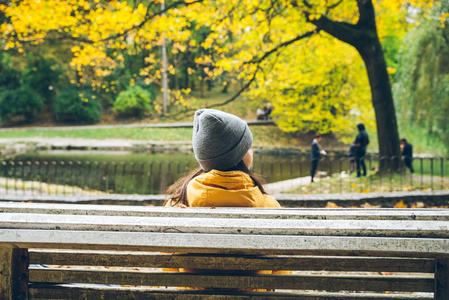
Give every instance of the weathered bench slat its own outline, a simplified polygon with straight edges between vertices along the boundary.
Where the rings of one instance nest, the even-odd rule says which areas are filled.
[[[334,209],[319,208],[275,209],[253,208],[249,210],[246,208],[218,208],[214,209],[206,208],[191,208],[185,209],[177,208],[132,206],[88,205],[28,203],[24,207],[23,203],[16,203],[0,202],[0,212],[11,213],[61,214],[82,215],[128,216],[155,217],[166,217],[221,218],[249,218],[254,219],[258,218],[271,219],[317,219],[338,220],[343,219],[366,220],[414,220],[449,221],[449,209],[370,209],[354,208]]]
[[[30,268],[30,282],[83,283],[89,283],[146,286],[197,287],[232,288],[283,289],[320,290],[325,285],[329,291],[355,290],[355,286],[359,291],[395,291],[418,292],[432,292],[434,287],[433,276],[410,276],[400,275],[382,276],[372,275],[368,276],[332,275],[263,275],[259,274],[243,275],[200,274],[196,273],[162,272],[128,271],[94,270],[64,269],[36,269]]]
[[[176,294],[185,299],[227,299],[232,296],[238,299],[349,299],[395,299],[388,291],[403,293],[400,299],[410,299],[415,295],[442,300],[449,299],[448,259],[449,249],[449,210],[317,209],[173,208],[156,207],[61,206],[21,203],[12,205],[0,203],[0,249],[7,254],[19,248],[33,264],[28,276],[23,276],[26,288],[26,279],[30,279],[30,298],[91,299],[127,298],[156,299],[172,299]],[[194,273],[165,272],[162,268],[220,269],[219,272],[202,272],[198,270]],[[261,270],[294,270],[293,274],[256,274],[252,272],[224,272],[233,269],[238,271]],[[169,289],[139,290],[135,288],[122,289],[121,285],[173,286]],[[197,291],[176,289],[175,286],[210,286],[215,290]],[[277,289],[277,291],[263,293],[225,290],[243,288]],[[0,274],[0,285],[17,280],[11,271]],[[0,269],[12,270],[15,260],[0,264]],[[80,287],[78,282],[105,284],[95,287]],[[373,272],[395,272],[395,275],[369,275]],[[312,294],[311,290],[321,291],[326,290],[326,294]],[[44,286],[43,282],[53,282],[53,288],[48,284]],[[94,265],[87,268],[82,265]]]
[[[12,244],[20,248],[85,249],[96,250],[150,251],[196,253],[211,253],[229,254],[234,253],[256,255],[274,254],[303,255],[341,255],[350,254],[370,256],[376,256],[427,257],[437,255],[446,255],[449,251],[449,239],[367,237],[289,236],[260,235],[210,234],[155,233],[149,232],[72,231],[62,230],[36,230],[2,229],[0,233],[0,246],[4,240],[8,245]]]
[[[51,297],[54,299],[87,299],[91,300],[102,299],[124,299],[145,300],[149,299],[160,300],[170,300],[174,299],[189,300],[228,300],[232,295],[232,299],[244,300],[255,299],[265,299],[288,300],[294,299],[319,300],[364,300],[368,299],[379,300],[429,300],[433,299],[433,293],[405,294],[395,294],[391,293],[385,294],[363,293],[339,293],[299,292],[242,292],[238,295],[229,291],[214,291],[213,294],[209,291],[205,290],[192,290],[152,288],[126,287],[109,287],[111,286],[60,284],[56,285],[34,284],[30,288],[30,299],[48,299]]]
[[[337,223],[333,220],[293,220],[271,219],[203,219],[199,218],[137,217],[87,216],[33,214],[2,213],[0,217],[0,228],[10,228],[25,229],[29,228],[38,229],[116,231],[143,232],[173,232],[219,234],[250,234],[273,235],[293,235],[364,236],[413,237],[444,238],[449,238],[449,221],[392,221],[386,222],[382,220],[341,220]]]
[[[229,270],[249,270],[272,269],[275,265],[281,270],[326,271],[350,271],[373,272],[397,272],[420,273],[434,273],[435,269],[434,259],[400,258],[370,257],[300,256],[229,256],[190,254],[181,254],[129,252],[118,252],[114,253],[102,251],[96,253],[65,250],[41,250],[31,249],[29,253],[30,257],[30,264],[67,265],[102,266],[139,267],[176,268],[218,269]]]

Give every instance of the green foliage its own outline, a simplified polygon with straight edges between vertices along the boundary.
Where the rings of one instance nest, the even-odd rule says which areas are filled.
[[[153,102],[155,98],[154,92],[150,89],[145,89],[139,86],[134,86],[120,93],[114,103],[113,110],[119,113],[119,115],[126,117],[130,117],[134,116],[140,118],[150,115],[154,112],[154,107]]]
[[[398,61],[400,48],[402,44],[402,40],[398,37],[394,36],[388,36],[383,39],[382,45],[387,66],[391,71],[389,72],[391,77],[392,81],[395,81],[396,73],[396,71],[398,67]]]
[[[416,139],[421,143],[425,141],[428,145],[439,144],[438,140],[449,146],[449,141],[447,137],[449,133],[449,126],[446,119],[449,114],[449,22],[441,23],[440,19],[430,18],[423,21],[420,25],[410,32],[404,40],[397,77],[397,81],[394,87],[395,102],[398,108],[398,120],[404,134],[409,134],[411,141],[414,134],[409,128],[414,128],[416,132],[420,132],[422,138]],[[438,8],[443,11],[449,9],[449,4],[444,4],[447,6]],[[433,15],[438,16],[440,12],[436,11]]]
[[[11,90],[7,90],[3,91],[0,95],[0,115],[3,122],[7,122],[12,118],[18,116],[24,116],[26,122],[32,122],[38,113],[42,110],[43,106],[43,102],[41,97],[32,90],[28,88],[22,87],[17,89]]]
[[[70,88],[60,92],[55,100],[53,107],[53,112],[55,119],[59,122],[67,123],[90,124],[99,122],[101,118],[101,104],[96,100],[96,96],[89,91]]]
[[[12,61],[11,57],[3,52],[4,53],[0,53],[0,91],[3,90],[11,90],[19,88],[20,84],[20,76],[19,72],[12,67]]]
[[[37,54],[37,55],[30,54],[27,58],[27,64],[26,68],[22,72],[21,77],[21,81],[22,85],[27,86],[31,88],[40,94],[44,99],[45,103],[51,103],[55,95],[55,90],[54,88],[58,81],[59,76],[60,72],[57,68],[54,61],[51,59],[47,59]]]

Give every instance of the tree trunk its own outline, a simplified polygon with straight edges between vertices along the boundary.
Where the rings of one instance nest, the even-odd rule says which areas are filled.
[[[357,45],[354,45],[362,57],[365,63],[370,85],[372,98],[372,102],[375,113],[377,129],[377,133],[379,144],[379,172],[384,173],[390,170],[395,172],[401,169],[401,157],[399,145],[399,140],[398,129],[392,92],[391,86],[383,53],[380,42],[376,34],[376,38],[372,38]]]
[[[399,138],[395,110],[387,68],[382,48],[379,39],[376,26],[374,6],[371,0],[356,0],[359,11],[359,20],[356,24],[334,21],[324,16],[318,19],[308,20],[316,26],[318,30],[322,30],[342,41],[355,47],[360,54],[365,63],[371,89],[373,107],[375,112],[379,147],[379,155],[380,159],[379,168],[379,173],[385,173],[389,171],[397,172],[401,170],[402,164],[399,143]]]

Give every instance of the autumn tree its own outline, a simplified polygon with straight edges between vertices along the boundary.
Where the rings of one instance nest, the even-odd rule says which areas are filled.
[[[411,8],[425,12],[436,1],[418,0],[226,0],[211,1],[207,0],[165,1],[165,10],[161,11],[159,1],[132,1],[128,2],[91,0],[43,0],[39,1],[23,0],[0,6],[8,20],[1,25],[3,45],[4,50],[14,48],[22,52],[26,45],[38,44],[45,40],[69,41],[77,45],[72,48],[74,56],[70,65],[83,77],[86,69],[97,76],[92,79],[92,86],[98,87],[103,85],[102,81],[112,73],[115,68],[123,65],[124,57],[122,52],[137,48],[150,49],[160,46],[163,39],[171,40],[171,53],[187,52],[201,49],[194,62],[201,70],[201,80],[213,80],[225,75],[241,84],[241,89],[224,104],[234,100],[244,92],[255,91],[255,95],[271,95],[280,124],[283,128],[300,130],[316,128],[326,131],[343,131],[358,121],[351,113],[356,108],[365,110],[372,105],[375,115],[381,157],[400,157],[397,124],[388,71],[380,40],[389,35],[400,35],[407,31],[409,25],[405,20]],[[138,75],[144,78],[146,83],[158,82],[161,76],[155,53],[151,51],[145,59],[145,64]],[[371,91],[371,97],[363,95],[365,76]],[[200,40],[191,37],[202,27],[205,34]],[[333,41],[339,40],[351,46],[342,51],[334,50],[344,46]],[[361,75],[359,69],[364,66],[366,73]],[[176,72],[175,66],[169,66],[170,72]],[[352,49],[356,50],[362,60],[356,57]],[[295,55],[302,56],[305,60],[295,59]],[[307,122],[297,122],[302,118]]]

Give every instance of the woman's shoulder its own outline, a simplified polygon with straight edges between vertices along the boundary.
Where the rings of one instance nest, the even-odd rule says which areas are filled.
[[[281,206],[277,200],[271,196],[267,194],[263,194],[263,199],[264,201],[261,207],[265,207],[280,208]]]

